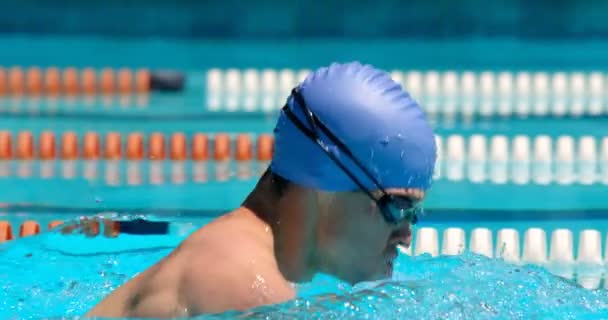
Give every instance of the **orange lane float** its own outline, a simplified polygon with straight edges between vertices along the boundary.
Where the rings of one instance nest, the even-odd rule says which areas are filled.
[[[204,161],[208,159],[208,137],[204,134],[198,133],[193,136],[192,141],[192,160],[199,161]]]
[[[18,135],[17,140],[16,153],[17,159],[22,160],[28,160],[33,159],[34,155],[33,148],[33,134],[28,131],[21,131]]]
[[[162,133],[155,132],[151,134],[149,138],[148,149],[149,154],[148,155],[149,160],[165,160],[165,139]]]
[[[0,67],[0,95],[39,95],[43,94],[52,95],[64,94],[68,95],[81,94],[121,94],[146,93],[155,90],[162,90],[179,91],[183,90],[185,74],[178,71],[169,71],[155,72],[144,68],[134,69],[123,67],[119,68],[105,67],[99,70],[89,67],[79,70],[73,67],[60,68],[56,67],[50,67],[43,69],[37,66],[25,67],[14,66],[10,67]]]
[[[274,137],[269,134],[263,134],[258,136],[257,145],[257,161],[268,161],[272,160],[274,144]]]
[[[122,154],[122,148],[121,137],[119,133],[115,132],[108,132],[105,138],[104,158],[108,160],[117,160],[121,158]]]
[[[0,160],[7,160],[12,158],[13,157],[13,153],[12,138],[11,133],[7,131],[4,131],[0,132]]]
[[[52,95],[56,95],[60,93],[61,87],[61,71],[57,68],[51,67],[45,70],[45,80],[44,84],[45,90],[48,94]]]
[[[219,133],[215,137],[214,146],[214,150],[213,154],[216,161],[224,161],[229,160],[231,155],[230,150],[230,139],[228,135]]]
[[[1,96],[7,93],[8,89],[7,78],[7,73],[5,69],[1,67],[0,68],[0,96]]]
[[[102,158],[106,160],[120,160],[125,159],[133,161],[148,160],[160,161],[164,160],[179,161],[190,159],[194,161],[208,161],[211,153],[213,160],[218,161],[234,160],[239,161],[270,161],[273,155],[274,137],[270,134],[260,134],[254,142],[249,134],[239,133],[233,137],[226,133],[218,133],[212,136],[202,133],[195,133],[189,137],[184,132],[174,132],[169,135],[159,132],[153,132],[146,136],[141,132],[132,132],[125,134],[117,132],[109,132],[102,134],[91,131],[87,132],[80,138],[77,133],[70,131],[58,133],[47,130],[43,131],[36,136],[30,131],[26,130],[15,133],[5,130],[0,132],[0,160],[52,160],[56,159],[69,160],[96,160]]]
[[[78,158],[78,138],[75,132],[65,132],[62,137],[61,144],[61,153],[60,155],[62,159],[67,160],[74,160]]]
[[[36,95],[41,93],[42,91],[42,85],[43,81],[42,72],[39,68],[35,67],[31,67],[33,68],[28,69],[26,73],[27,91],[31,94]]]
[[[100,154],[100,139],[98,134],[94,132],[87,132],[84,137],[83,148],[83,158],[87,160],[94,160],[99,158]]]
[[[19,232],[20,237],[24,237],[34,235],[40,233],[40,226],[38,222],[30,220],[23,222],[20,227]]]
[[[244,134],[240,134],[236,136],[235,149],[235,160],[240,161],[250,161],[252,158],[252,144],[251,140],[249,136]]]
[[[69,95],[73,95],[77,93],[80,89],[78,82],[78,73],[76,69],[74,68],[67,68],[63,70],[62,81],[62,91]]]
[[[24,73],[22,69],[18,67],[13,67],[9,69],[8,82],[9,92],[14,95],[21,95],[25,92],[24,83]]]
[[[143,135],[137,132],[136,133],[132,133],[128,135],[127,141],[127,145],[126,158],[130,160],[139,160],[143,159],[144,152],[144,148]]]
[[[185,134],[181,133],[175,133],[171,136],[170,145],[170,160],[182,161],[187,158],[187,141]]]
[[[55,136],[53,132],[46,131],[42,132],[39,138],[39,142],[38,157],[42,160],[50,160],[54,159],[56,155],[55,152],[56,151],[55,146]]]
[[[38,234],[42,232],[40,223],[34,220],[27,220],[19,225],[18,237],[26,237]],[[0,243],[16,239],[14,238],[12,225],[7,221],[0,221]],[[48,230],[52,229],[63,224],[64,221],[54,220],[48,223]]]
[[[5,221],[0,221],[0,243],[14,239],[13,238],[13,236],[11,224]]]

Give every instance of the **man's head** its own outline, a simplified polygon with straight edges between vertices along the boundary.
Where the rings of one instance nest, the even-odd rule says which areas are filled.
[[[276,206],[283,220],[296,220],[301,217],[306,220],[291,225],[290,233],[297,237],[296,233],[308,234],[308,242],[314,250],[308,254],[314,269],[335,275],[350,282],[378,279],[392,270],[392,260],[396,254],[396,244],[408,244],[410,236],[410,224],[415,217],[415,207],[430,186],[436,155],[434,135],[419,106],[387,73],[359,63],[335,64],[316,71],[294,89],[281,113],[275,129],[275,144],[274,155],[266,180],[270,176],[285,182]]]

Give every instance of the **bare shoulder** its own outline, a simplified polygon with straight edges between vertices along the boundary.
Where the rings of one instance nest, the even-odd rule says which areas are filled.
[[[272,251],[242,233],[231,235],[216,236],[211,230],[206,236],[193,240],[184,246],[188,259],[183,271],[183,280],[181,284],[184,302],[192,315],[203,313],[213,313],[231,310],[244,310],[261,305],[280,303],[295,298],[295,291],[292,285],[283,277],[278,268]]]

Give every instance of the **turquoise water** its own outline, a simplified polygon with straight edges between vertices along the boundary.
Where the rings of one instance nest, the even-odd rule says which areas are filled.
[[[406,317],[432,319],[608,319],[608,290],[589,290],[579,287],[575,282],[556,277],[540,267],[509,264],[500,260],[466,253],[460,256],[431,258],[428,254],[413,257],[401,253],[396,262],[394,278],[372,283],[362,283],[352,287],[326,275],[319,275],[311,282],[298,285],[298,299],[281,305],[265,306],[246,312],[201,316],[195,319],[230,319],[238,316],[249,319],[402,319]],[[86,238],[78,235],[66,236],[51,232],[34,237],[25,238],[0,246],[0,276],[3,298],[0,303],[0,317],[4,319],[70,319],[80,316],[118,286],[164,257],[181,241],[185,235],[159,236],[136,236],[122,235],[116,239]],[[493,229],[508,226],[523,228],[531,223],[518,222],[483,223],[473,224],[460,223],[455,225],[469,229],[476,225],[484,225]],[[210,219],[191,217],[169,218],[174,223],[190,228],[204,225]],[[552,225],[576,227],[577,222],[555,221]],[[608,229],[608,220],[595,223],[598,228]],[[446,224],[428,223],[424,225],[442,228]],[[551,224],[536,223],[549,231]],[[160,219],[157,215],[148,219]]]
[[[372,45],[348,41],[266,42],[177,41],[62,38],[36,38],[19,36],[1,39],[0,60],[3,66],[17,65],[174,68],[188,73],[184,94],[157,94],[129,97],[111,96],[92,99],[0,98],[0,130],[30,130],[36,135],[43,130],[62,131],[133,132],[218,132],[258,134],[272,132],[278,107],[285,97],[277,97],[277,108],[269,111],[240,112],[212,111],[207,102],[209,93],[204,90],[206,68],[313,68],[335,61],[361,60],[387,69],[528,71],[595,70],[606,63],[606,43],[527,43],[510,40],[430,42],[377,41]],[[538,267],[514,265],[468,253],[457,257],[399,256],[393,279],[380,283],[364,283],[353,288],[322,274],[311,283],[298,285],[300,298],[288,303],[239,314],[229,313],[198,318],[303,319],[401,319],[405,318],[452,319],[608,319],[608,290],[584,290],[576,282],[559,278]],[[44,228],[48,222],[108,211],[133,214],[151,214],[155,218],[199,227],[220,214],[238,206],[255,183],[257,175],[268,164],[255,161],[237,163],[148,161],[130,162],[0,161],[0,182],[0,220],[10,220],[15,232],[24,220],[37,220]],[[79,316],[123,282],[168,254],[184,236],[121,236],[117,239],[70,237],[49,233],[0,244],[0,319],[70,318]],[[608,230],[606,184],[510,184],[473,183],[466,181],[437,180],[424,205],[428,209],[418,227],[433,227],[440,231],[448,227],[461,227],[468,233],[477,226],[496,230],[515,227],[521,234],[530,227],[542,227],[548,234],[559,227],[573,230],[575,248],[580,229]],[[554,138],[565,133],[575,138],[587,134],[597,138],[607,135],[605,114],[597,117],[542,117],[494,116],[470,119],[432,119],[437,134],[528,136],[544,134]],[[128,175],[138,171],[142,181],[130,185]],[[183,172],[187,179],[179,183],[175,182],[175,171]],[[67,167],[77,173],[72,178],[62,176]],[[86,167],[95,174],[91,179],[83,176]],[[330,299],[315,296],[328,293],[338,294]],[[203,171],[205,178],[197,182],[193,177]],[[152,184],[151,172],[163,182]]]

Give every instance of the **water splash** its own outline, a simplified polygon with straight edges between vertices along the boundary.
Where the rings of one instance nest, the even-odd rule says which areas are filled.
[[[233,312],[195,317],[195,319],[232,319],[240,317],[247,319],[466,319],[608,319],[608,291],[583,289],[574,283],[552,275],[541,267],[512,265],[497,259],[491,259],[466,252],[459,256],[433,258],[427,255],[412,257],[401,254],[396,261],[393,278],[388,281],[362,283],[355,286],[349,286],[328,276],[319,276],[311,282],[299,286],[299,297],[287,303],[261,307],[245,312]],[[4,244],[0,253],[0,278],[3,296],[0,300],[0,319],[22,318],[35,319],[53,317],[67,318],[82,315],[104,296],[133,276],[171,252],[170,248],[118,251],[102,254],[75,254],[60,248],[60,239],[72,242],[74,238],[49,237],[42,235]],[[104,245],[115,244],[117,240],[82,239],[78,239],[79,247],[88,246],[94,252]],[[262,275],[252,283],[263,292],[267,282]]]
[[[468,253],[459,256],[434,258],[426,255],[416,257],[400,256],[396,264],[396,273],[390,281],[364,283],[354,287],[348,293],[301,298],[282,304],[257,308],[246,313],[228,313],[199,317],[196,319],[225,319],[238,316],[248,319],[375,319],[576,319],[608,319],[608,292],[604,290],[591,291],[581,288],[574,283],[554,276],[540,267],[511,265],[502,261]]]

